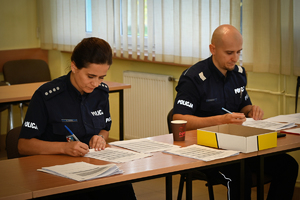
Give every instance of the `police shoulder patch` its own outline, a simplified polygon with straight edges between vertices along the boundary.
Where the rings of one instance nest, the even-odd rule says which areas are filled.
[[[98,88],[103,90],[109,92],[109,88],[107,84],[103,82],[98,86]]]
[[[239,73],[243,73],[243,68],[240,66],[236,66],[238,67],[238,71]]]
[[[201,72],[200,71],[199,76],[202,81],[205,81],[206,79],[206,78],[203,72]]]
[[[42,93],[45,99],[47,100],[57,95],[63,91],[64,89],[61,85],[57,84],[48,84],[44,85],[41,89],[40,87],[40,90]]]

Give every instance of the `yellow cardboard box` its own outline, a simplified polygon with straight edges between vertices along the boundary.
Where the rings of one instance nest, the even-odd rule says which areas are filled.
[[[246,153],[272,148],[277,146],[277,132],[275,131],[264,129],[249,127],[241,125],[227,124],[222,125],[214,126],[198,129],[197,132],[197,144],[207,146],[224,149],[236,150],[241,152]]]

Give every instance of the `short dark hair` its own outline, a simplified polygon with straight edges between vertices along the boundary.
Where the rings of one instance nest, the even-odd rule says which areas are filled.
[[[89,37],[91,38],[84,38],[81,42],[77,44],[73,51],[71,58],[71,61],[76,63],[75,64],[78,69],[85,68],[91,63],[100,64],[106,64],[111,65],[112,63],[112,50],[110,46],[105,40],[99,38],[93,37]]]

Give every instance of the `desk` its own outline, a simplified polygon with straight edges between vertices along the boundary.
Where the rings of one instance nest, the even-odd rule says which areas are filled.
[[[14,102],[25,101],[30,100],[35,91],[43,84],[47,82],[37,82],[35,83],[19,84],[8,86],[0,86],[0,103]],[[109,91],[112,93],[116,92],[119,93],[119,127],[120,131],[119,132],[119,139],[122,140],[124,139],[124,131],[123,116],[124,109],[123,104],[124,106],[123,99],[123,90],[129,88],[131,88],[131,85],[122,83],[108,81],[104,81],[109,87]]]
[[[166,186],[167,190],[166,199],[172,199],[172,189],[171,175],[186,172],[190,173],[195,170],[208,168],[214,166],[228,164],[242,161],[246,158],[278,152],[295,150],[300,148],[300,136],[288,134],[286,137],[278,139],[278,147],[257,152],[247,153],[248,154],[240,153],[239,155],[230,157],[207,162],[160,152],[153,153],[153,156],[120,164],[117,165],[125,172],[123,174],[81,182],[37,171],[38,168],[74,162],[82,161],[94,164],[107,164],[107,162],[90,158],[78,157],[72,157],[64,155],[39,155],[0,161],[0,186],[5,184],[6,188],[0,187],[0,199],[13,199],[15,194],[8,191],[17,191],[20,198],[23,199],[26,195],[31,194],[31,198],[43,197],[56,194],[102,186],[109,184],[120,184],[123,182],[135,182],[160,177],[167,177]],[[187,132],[185,141],[174,142],[175,145],[188,146],[196,143],[196,130]],[[149,139],[173,144],[172,134],[150,137]],[[191,188],[192,186],[192,180],[187,182],[187,199],[192,199],[192,194]],[[112,148],[119,148],[113,145]]]
[[[154,152],[153,156],[120,164],[116,164],[125,172],[123,174],[81,182],[37,171],[38,168],[81,161],[99,165],[102,164],[107,164],[108,162],[103,161],[90,158],[78,157],[72,157],[64,155],[39,155],[0,161],[0,185],[5,184],[21,191],[21,195],[26,195],[28,190],[32,192],[32,198],[42,197],[62,193],[78,190],[82,190],[95,187],[111,184],[119,184],[123,182],[135,182],[160,177],[168,177],[166,187],[169,189],[166,194],[166,199],[172,199],[172,188],[171,175],[186,172],[190,172],[194,170],[207,168],[213,166],[237,162],[251,156],[256,156],[257,153],[241,154],[227,158],[206,162],[198,160],[160,152]],[[174,142],[175,145],[186,146],[196,143],[196,130],[194,131],[188,131],[186,137],[185,141]],[[148,138],[150,139],[173,144],[173,138],[172,134],[157,136]],[[3,194],[1,186],[0,189],[0,199],[7,199],[13,196],[9,194]],[[187,193],[187,199],[192,199],[192,193],[191,189]],[[192,180],[187,183],[189,188],[192,186]],[[112,146],[112,148],[117,148],[119,147]]]

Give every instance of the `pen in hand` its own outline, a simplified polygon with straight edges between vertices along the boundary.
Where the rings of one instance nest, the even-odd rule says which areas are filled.
[[[79,140],[73,132],[65,125],[65,128],[69,131],[76,141],[80,141]]]
[[[232,114],[232,112],[231,112],[226,109],[222,107],[222,111],[223,110],[226,112],[230,114]]]

